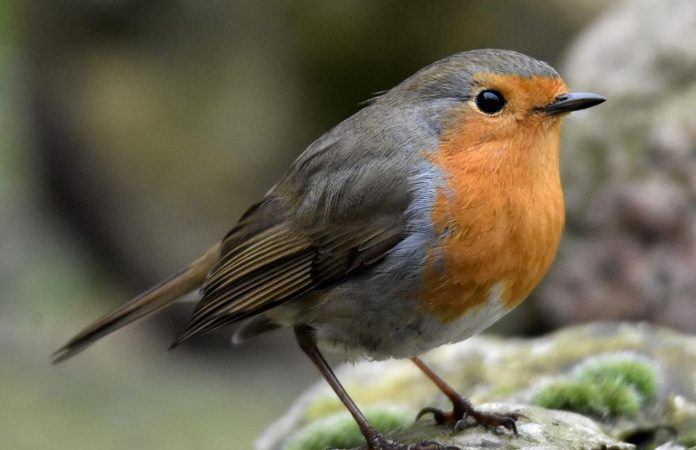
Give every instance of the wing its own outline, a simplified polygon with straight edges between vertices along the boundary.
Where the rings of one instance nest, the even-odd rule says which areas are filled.
[[[422,150],[436,146],[437,133],[403,120],[403,114],[393,118],[385,116],[378,104],[363,110],[338,126],[311,145],[295,162],[284,178],[270,191],[265,200],[251,208],[223,241],[219,260],[209,274],[202,288],[202,298],[195,310],[188,328],[174,345],[227,324],[247,318],[316,290],[324,289],[373,266],[404,238],[408,230],[407,210],[411,203],[412,187],[408,183],[418,172],[423,163]],[[412,113],[406,116],[416,120],[421,114]]]
[[[369,224],[357,223],[320,227],[311,230],[299,229],[286,221],[271,226],[240,239],[245,227],[231,233],[223,242],[223,255],[209,274],[202,288],[203,297],[195,309],[188,328],[178,340],[177,344],[214,329],[252,316],[311,291],[327,287],[372,265],[384,257],[387,251],[400,241],[405,225],[391,217],[381,217]]]

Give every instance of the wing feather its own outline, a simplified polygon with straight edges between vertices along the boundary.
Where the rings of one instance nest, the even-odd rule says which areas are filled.
[[[369,224],[349,224],[329,225],[300,231],[283,222],[244,237],[237,246],[223,243],[226,252],[209,274],[202,288],[203,297],[195,309],[188,328],[174,345],[224,325],[253,316],[279,304],[296,298],[310,291],[325,288],[359,270],[373,264],[401,239],[403,225],[393,220],[378,219]],[[240,239],[233,232],[227,239]],[[254,219],[254,213],[244,219],[249,221]]]

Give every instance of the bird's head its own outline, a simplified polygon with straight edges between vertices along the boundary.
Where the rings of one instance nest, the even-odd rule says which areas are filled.
[[[553,122],[570,112],[588,108],[599,104],[606,100],[603,96],[591,93],[571,93],[556,70],[546,63],[511,50],[483,49],[459,53],[436,62],[421,70],[392,90],[394,95],[406,100],[427,101],[447,100],[466,105],[463,109],[478,115],[481,120],[503,127],[508,122],[532,120],[542,123]]]
[[[599,94],[570,92],[558,73],[546,63],[516,52],[505,50],[484,49],[459,53],[439,61],[423,69],[399,85],[390,93],[406,101],[432,105],[440,114],[442,139],[451,144],[441,150],[457,153],[460,159],[475,160],[472,168],[483,169],[482,163],[494,168],[501,167],[503,159],[514,164],[537,164],[541,161],[557,161],[561,121],[568,113],[597,105],[606,100]]]

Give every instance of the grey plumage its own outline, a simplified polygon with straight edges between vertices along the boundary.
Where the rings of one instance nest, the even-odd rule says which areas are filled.
[[[56,354],[58,360],[66,359],[99,338],[130,322],[160,309],[188,290],[201,285],[202,299],[194,312],[190,325],[177,342],[181,342],[224,325],[267,312],[257,325],[247,327],[243,337],[272,328],[271,323],[314,319],[317,330],[322,331],[321,315],[339,320],[347,304],[360,305],[368,322],[379,316],[378,297],[395,296],[397,308],[403,308],[406,317],[418,287],[428,247],[436,238],[429,218],[436,189],[443,184],[442,175],[424,156],[436,149],[453,112],[463,107],[477,88],[474,77],[477,72],[514,73],[523,76],[558,76],[550,66],[515,52],[500,50],[474,50],[453,55],[422,69],[316,140],[299,156],[285,176],[271,189],[263,200],[249,209],[237,225],[221,242],[218,256],[205,267],[209,274],[187,272],[99,320],[74,338]],[[361,347],[375,348],[380,345],[374,336],[356,336]],[[408,330],[414,324],[393,322],[384,325]],[[340,330],[326,338],[339,342],[344,338]],[[398,339],[398,333],[384,339]],[[394,313],[397,322],[402,315]]]

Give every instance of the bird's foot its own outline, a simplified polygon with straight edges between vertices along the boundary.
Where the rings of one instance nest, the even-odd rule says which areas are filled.
[[[445,411],[431,407],[427,407],[421,410],[417,415],[416,420],[429,413],[433,414],[434,420],[438,425],[449,424],[453,424],[455,431],[460,431],[466,427],[468,418],[471,417],[477,424],[482,426],[487,429],[494,429],[501,427],[513,432],[516,437],[518,433],[516,422],[522,418],[527,418],[524,415],[515,413],[503,413],[485,412],[475,409],[471,403],[466,399],[460,396],[457,400],[453,400],[453,411]]]
[[[424,441],[416,443],[404,444],[399,443],[387,438],[381,434],[377,433],[372,437],[370,438],[367,446],[361,448],[364,450],[440,450],[462,450],[457,447],[451,446],[447,446],[431,441]]]

